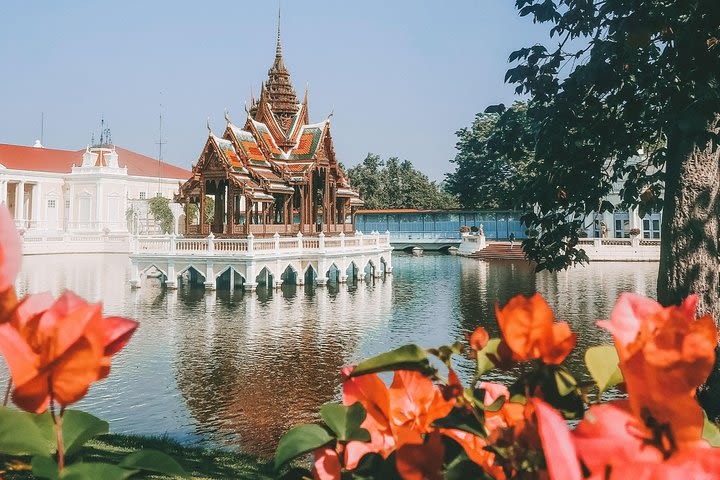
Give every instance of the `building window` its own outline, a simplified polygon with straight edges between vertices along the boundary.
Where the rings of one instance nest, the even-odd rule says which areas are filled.
[[[161,192],[157,192],[156,195],[156,197],[161,197],[163,196]]]
[[[68,199],[69,200],[65,200],[65,208],[68,209],[70,208],[70,200]]]
[[[47,207],[50,208],[55,208],[56,206],[56,200],[54,199],[48,199],[47,203]]]
[[[139,193],[139,199],[146,199],[146,192],[143,191]]]

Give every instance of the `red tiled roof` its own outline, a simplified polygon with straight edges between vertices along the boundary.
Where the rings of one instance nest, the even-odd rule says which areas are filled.
[[[78,166],[82,165],[82,155],[85,151],[84,149],[73,151],[45,148],[37,148],[25,146],[5,144],[0,144],[0,164],[9,169],[58,173],[70,173],[73,165]],[[174,166],[120,147],[116,147],[119,165],[127,167],[129,175],[167,178],[176,179],[188,179],[192,174],[189,170]]]

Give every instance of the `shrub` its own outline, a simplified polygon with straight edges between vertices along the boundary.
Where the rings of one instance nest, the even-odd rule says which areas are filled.
[[[480,326],[464,341],[431,349],[409,344],[342,370],[342,404],[325,404],[320,411],[321,423],[295,426],[281,439],[274,461],[279,470],[291,459],[313,453],[312,472],[305,470],[304,474],[321,480],[383,478],[419,479],[468,478],[578,480],[586,478],[675,478],[712,479],[720,476],[720,429],[705,419],[694,392],[713,369],[718,333],[711,316],[695,319],[696,296],[689,297],[681,306],[663,307],[655,301],[627,292],[620,296],[609,320],[597,323],[613,335],[614,344],[591,347],[583,354],[592,383],[576,379],[563,364],[578,342],[568,323],[555,321],[549,306],[539,295],[515,297],[496,312],[501,338],[493,338]],[[469,384],[462,384],[453,369],[453,357],[463,355],[472,360],[476,370]],[[620,384],[630,398],[603,402],[603,392]],[[495,383],[485,378],[490,371],[502,369],[508,384]],[[393,379],[389,388],[378,374],[392,371]],[[580,421],[572,432],[566,420]]]
[[[67,409],[85,396],[90,385],[108,376],[112,356],[126,345],[139,324],[129,319],[102,316],[102,305],[88,303],[71,292],[66,292],[56,300],[48,293],[17,299],[13,283],[20,267],[21,254],[19,238],[7,207],[0,206],[0,350],[8,366],[10,376],[4,403],[0,409],[0,454],[8,457],[13,470],[32,470],[34,477],[47,479],[70,478],[81,480],[128,478],[144,471],[179,476],[187,476],[179,464],[163,453],[153,450],[141,450],[125,456],[118,465],[86,461],[74,455],[86,442],[109,431],[108,423],[82,411]],[[13,402],[20,410],[7,407],[9,392]]]

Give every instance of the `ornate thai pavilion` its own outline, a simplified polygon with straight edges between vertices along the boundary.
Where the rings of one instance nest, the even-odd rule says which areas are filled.
[[[330,129],[330,117],[319,123],[309,123],[307,88],[301,103],[290,81],[290,74],[283,61],[279,28],[276,53],[267,82],[263,82],[259,99],[251,99],[251,106],[247,109],[247,119],[242,127],[233,124],[226,113],[227,126],[221,137],[215,136],[208,125],[209,136],[190,179],[181,186],[176,201],[185,205],[186,231],[189,235],[243,236],[251,233],[257,236],[278,234],[285,235],[354,232],[354,211],[364,203],[350,186],[347,178],[336,160]],[[215,200],[212,221],[206,220],[209,198]]]

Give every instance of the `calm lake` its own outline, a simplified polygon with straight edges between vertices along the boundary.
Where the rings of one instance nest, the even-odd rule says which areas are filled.
[[[654,297],[657,263],[598,263],[556,274],[535,274],[525,263],[487,262],[444,255],[393,255],[394,275],[379,279],[322,288],[289,286],[274,292],[261,288],[255,293],[206,292],[201,289],[165,290],[158,280],[148,280],[139,291],[128,288],[129,261],[125,255],[26,256],[17,285],[20,294],[50,291],[57,296],[67,288],[92,301],[103,301],[105,314],[125,316],[139,321],[141,326],[128,346],[114,358],[110,378],[95,385],[79,406],[111,422],[112,432],[167,435],[183,442],[226,447],[270,456],[279,437],[295,423],[314,420],[320,404],[340,398],[340,367],[412,341],[426,347],[452,342],[482,324],[496,337],[494,305],[520,293],[540,292],[554,308],[559,319],[568,321],[579,337],[579,347],[611,342],[609,336],[594,325],[596,319],[607,318],[619,293],[628,290]],[[571,358],[573,370],[581,374],[581,353],[576,351]],[[466,377],[470,369],[461,361],[457,369]],[[4,367],[0,379],[4,383],[8,376]]]

